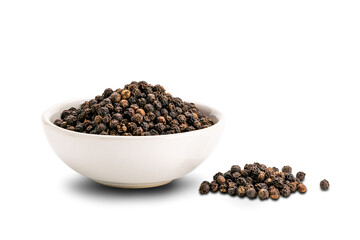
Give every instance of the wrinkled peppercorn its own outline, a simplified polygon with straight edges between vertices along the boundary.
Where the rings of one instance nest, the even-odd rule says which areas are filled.
[[[203,181],[201,185],[200,186],[199,190],[200,194],[207,194],[210,190],[209,182],[207,181]]]
[[[224,182],[224,184],[220,184],[219,189],[220,192],[223,193],[227,193],[227,186]]]
[[[274,188],[270,190],[269,195],[270,193],[270,198],[274,200],[277,200],[280,196],[279,190],[276,188]]]
[[[236,188],[237,190],[236,186],[230,186],[232,187],[229,186],[228,190],[228,194],[231,195],[235,195],[236,193]]]
[[[212,181],[210,184],[210,191],[213,192],[217,192],[219,188],[219,186],[217,182],[216,181]]]
[[[240,173],[241,169],[239,165],[233,165],[231,168],[231,173],[235,173],[236,172]]]
[[[264,189],[260,189],[258,193],[259,198],[262,200],[268,199],[269,198],[269,194],[268,190]]]
[[[243,186],[241,186],[237,188],[236,193],[239,197],[244,197],[246,193],[245,187]]]
[[[320,184],[320,188],[323,190],[328,190],[329,186],[329,182],[325,179],[321,181]]]
[[[225,184],[226,180],[223,175],[218,175],[216,179],[216,182],[220,185]]]
[[[78,110],[73,107],[63,111],[59,119],[54,120],[54,124],[62,128],[83,133],[99,134],[103,135],[140,136],[144,136],[168,134],[172,134],[196,130],[206,128],[214,124],[210,118],[203,115],[196,107],[193,103],[184,102],[179,98],[172,97],[162,86],[158,85],[153,86],[143,81],[129,83],[122,89],[118,88],[115,92],[110,88],[105,89],[102,95],[98,95],[93,99],[83,102]],[[201,120],[198,119],[201,115]],[[132,123],[137,125],[135,127]]]
[[[246,192],[246,196],[251,199],[255,199],[257,197],[257,193],[255,189],[253,188],[249,188]]]
[[[300,171],[300,173],[299,171],[296,175],[296,179],[297,177],[300,181],[304,181],[306,173],[305,175],[305,173]]]
[[[292,173],[292,168],[289,166],[285,166],[282,168],[282,172],[285,173]]]
[[[286,197],[290,196],[291,192],[290,187],[287,185],[285,185],[281,190],[280,192],[283,197]]]
[[[297,188],[297,190],[301,193],[305,193],[306,191],[307,190],[305,185],[301,184],[299,184]]]

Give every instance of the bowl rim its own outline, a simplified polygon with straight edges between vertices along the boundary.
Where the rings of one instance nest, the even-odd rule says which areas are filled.
[[[122,136],[104,135],[84,133],[73,131],[68,130],[55,125],[50,119],[63,105],[67,105],[71,103],[75,103],[92,99],[91,97],[87,98],[77,98],[71,99],[61,102],[54,104],[46,109],[43,113],[41,117],[42,122],[44,126],[48,126],[60,134],[68,135],[76,137],[86,137],[104,139],[125,139],[129,140],[131,139],[135,140],[142,139],[167,138],[171,138],[184,137],[191,135],[197,134],[201,134],[206,132],[211,131],[215,128],[221,128],[225,124],[225,120],[223,115],[220,111],[215,108],[209,106],[198,102],[194,102],[196,106],[200,108],[205,107],[210,109],[211,114],[217,118],[217,122],[213,125],[207,128],[195,130],[190,132],[177,133],[173,134],[163,135],[141,136]]]

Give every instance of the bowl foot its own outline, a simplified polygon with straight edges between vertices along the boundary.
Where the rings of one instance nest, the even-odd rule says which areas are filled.
[[[167,184],[171,182],[173,180],[159,182],[149,183],[134,183],[136,184],[128,183],[122,183],[110,182],[98,180],[93,180],[96,182],[107,186],[119,188],[128,188],[132,189],[149,188],[161,186]]]

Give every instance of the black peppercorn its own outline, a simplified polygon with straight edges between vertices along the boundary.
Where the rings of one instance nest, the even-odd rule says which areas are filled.
[[[255,199],[257,197],[257,193],[255,189],[253,188],[249,188],[246,192],[246,196],[251,199]]]
[[[228,194],[231,195],[235,195],[236,193],[236,188],[237,190],[236,186],[229,186],[228,190]]]
[[[287,197],[290,196],[291,192],[290,187],[286,185],[284,185],[280,192],[283,197]]]
[[[292,168],[289,166],[285,166],[282,168],[282,172],[285,173],[292,173]]]
[[[304,181],[306,173],[305,175],[305,173],[300,171],[300,173],[299,171],[296,175],[296,179],[297,177],[300,181]]]
[[[320,184],[320,188],[323,190],[328,190],[329,186],[329,182],[325,179],[321,181]]]
[[[240,197],[244,197],[246,195],[246,191],[244,186],[239,186],[236,190],[236,194]]]
[[[235,173],[236,172],[240,173],[241,169],[239,165],[233,165],[231,168],[231,173]]]
[[[217,192],[219,188],[219,184],[215,181],[212,181],[210,184],[210,191],[215,192]]]
[[[305,193],[306,191],[307,190],[305,185],[301,184],[299,184],[297,188],[297,190],[301,193]]]
[[[210,190],[209,182],[205,181],[203,182],[202,182],[199,189],[199,193],[202,194],[207,194]]]
[[[220,184],[219,189],[220,192],[223,193],[227,193],[227,185],[225,184]]]
[[[218,175],[216,179],[216,182],[220,185],[225,184],[226,180],[224,176],[222,175]]]
[[[279,190],[276,188],[274,188],[269,191],[270,197],[271,199],[276,200],[280,197],[280,195]]]
[[[269,194],[268,190],[264,189],[260,189],[258,193],[259,198],[262,200],[268,199],[269,198]]]

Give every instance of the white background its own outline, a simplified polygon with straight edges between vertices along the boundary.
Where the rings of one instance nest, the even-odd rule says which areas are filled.
[[[360,6],[358,1],[193,1],[5,1],[0,1],[0,34],[1,162],[0,239],[191,239],[196,237],[200,239],[301,239],[356,238],[359,225],[359,187],[358,176],[360,156],[360,86]],[[218,146],[210,157],[192,173],[164,187],[142,190],[125,190],[103,187],[84,178],[69,168],[53,153],[44,136],[40,121],[41,113],[51,105],[67,99],[100,94],[107,87],[118,88],[133,80],[145,80],[153,84],[160,83],[172,94],[192,101],[204,102],[221,110],[227,118],[226,128]],[[210,180],[215,172],[227,170],[233,164],[243,165],[257,160],[270,166],[291,165],[295,171],[306,171],[307,194],[296,193],[287,199],[263,202],[217,194],[199,196],[198,187],[202,180]],[[331,184],[329,192],[321,192],[318,184],[325,177]]]

